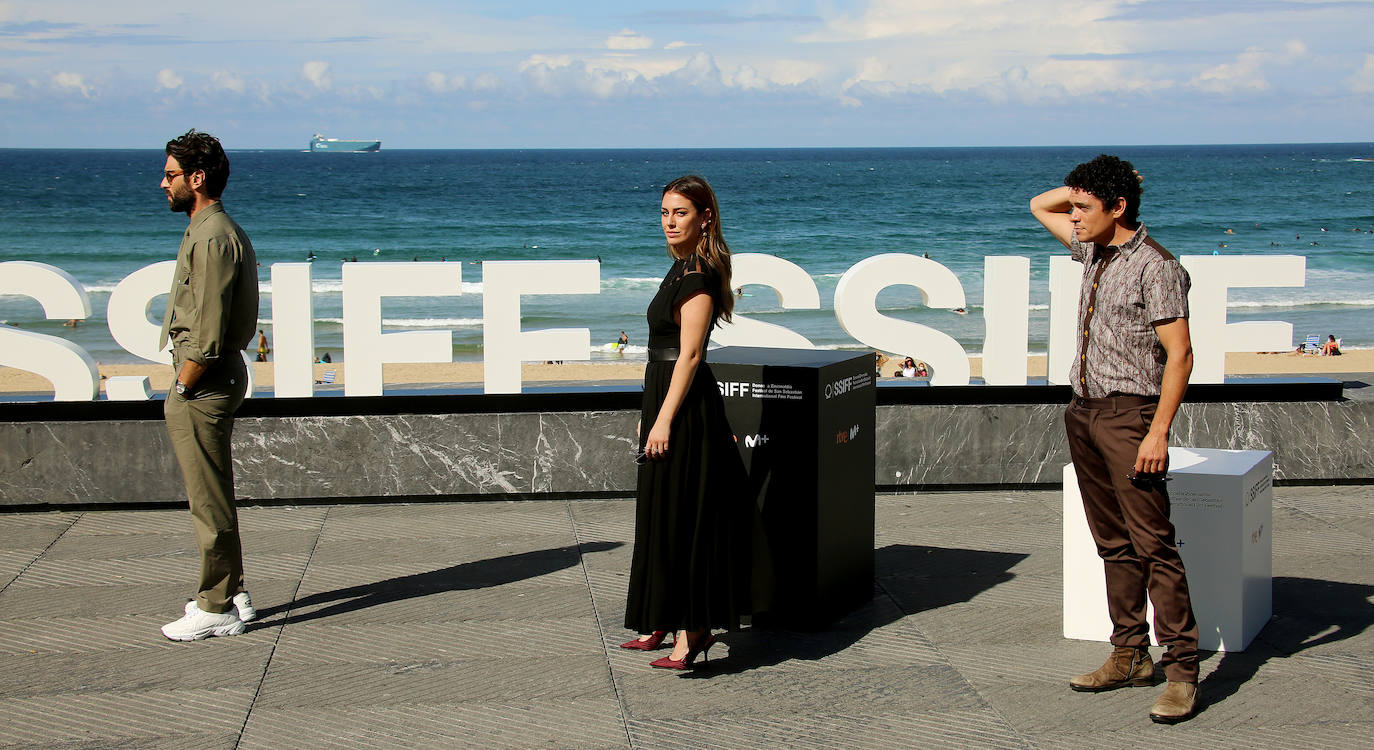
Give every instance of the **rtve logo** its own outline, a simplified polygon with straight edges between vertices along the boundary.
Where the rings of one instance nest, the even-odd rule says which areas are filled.
[[[841,430],[836,435],[836,444],[843,444],[851,441],[856,438],[860,430],[860,426],[856,424],[847,430]]]

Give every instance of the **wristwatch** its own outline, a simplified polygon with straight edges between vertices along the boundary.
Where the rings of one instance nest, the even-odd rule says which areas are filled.
[[[188,389],[185,383],[184,383],[178,379],[175,384],[175,391],[178,395],[185,396]]]

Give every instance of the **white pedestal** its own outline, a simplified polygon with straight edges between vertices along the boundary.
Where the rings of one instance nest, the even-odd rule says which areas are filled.
[[[1272,452],[1184,448],[1170,448],[1169,491],[1172,519],[1188,580],[1192,604],[1199,628],[1199,649],[1242,652],[1272,615]],[[1107,611],[1103,564],[1089,532],[1073,465],[1064,466],[1063,525],[1064,542],[1063,563],[1064,637],[1075,639],[1109,641],[1112,628]],[[1151,605],[1147,616],[1151,625],[1151,642],[1157,645]]]

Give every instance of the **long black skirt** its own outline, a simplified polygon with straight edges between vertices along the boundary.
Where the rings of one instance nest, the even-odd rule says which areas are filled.
[[[754,498],[750,495],[744,467],[725,414],[723,401],[708,365],[702,362],[671,427],[667,457],[643,463],[638,470],[635,538],[624,626],[641,633],[712,628],[738,628],[741,617],[751,614],[752,564],[759,528]],[[672,376],[674,362],[649,362],[646,369],[640,447],[658,415]]]

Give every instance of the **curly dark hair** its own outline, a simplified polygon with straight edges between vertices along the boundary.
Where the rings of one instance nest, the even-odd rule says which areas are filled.
[[[175,158],[177,162],[187,173],[203,171],[205,175],[205,187],[208,197],[216,199],[220,198],[230,176],[230,167],[228,158],[218,139],[209,134],[192,129],[184,134],[167,142],[165,150],[166,154]]]
[[[1126,204],[1122,220],[1129,225],[1136,225],[1143,188],[1132,164],[1115,156],[1103,154],[1074,168],[1065,178],[1064,183],[1068,187],[1085,191],[1100,200],[1109,211],[1118,198],[1125,198]]]

